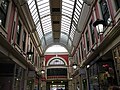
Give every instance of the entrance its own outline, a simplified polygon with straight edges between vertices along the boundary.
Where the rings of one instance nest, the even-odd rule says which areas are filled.
[[[50,90],[65,90],[65,85],[50,85]]]
[[[52,80],[54,81],[48,81],[46,84],[46,90],[68,90],[68,82],[63,80],[62,81],[60,80],[56,81]]]

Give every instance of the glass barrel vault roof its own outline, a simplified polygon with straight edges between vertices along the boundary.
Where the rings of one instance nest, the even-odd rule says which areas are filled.
[[[39,35],[40,41],[41,39],[41,44],[43,48],[44,49],[49,46],[49,45],[53,43],[53,44],[55,43],[53,39],[52,20],[51,22],[51,18],[50,5],[50,0],[29,0],[27,1],[32,17],[34,22],[36,26],[36,29]],[[61,11],[61,23],[60,38],[59,43],[62,44],[67,47],[68,50],[72,50],[72,44],[74,37],[79,18],[80,16],[83,3],[83,0],[61,0],[62,4]]]

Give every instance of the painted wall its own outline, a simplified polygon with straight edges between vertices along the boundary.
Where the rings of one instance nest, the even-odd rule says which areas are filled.
[[[48,61],[57,56],[55,55],[45,55],[45,66],[48,62]],[[66,62],[68,65],[68,56],[69,55],[65,54],[60,55],[62,54],[59,55],[58,53],[57,57],[63,58]]]

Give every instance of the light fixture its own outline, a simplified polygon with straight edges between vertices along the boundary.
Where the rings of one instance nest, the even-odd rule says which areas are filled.
[[[41,70],[41,74],[44,74],[45,72],[45,70]]]
[[[77,68],[77,64],[75,63],[74,62],[72,66],[74,70],[75,69]]]
[[[103,34],[103,27],[107,25],[106,24],[104,20],[98,19],[93,23],[94,28],[95,27],[96,27],[98,34]]]
[[[91,67],[89,66],[91,65],[87,65],[87,68]]]
[[[33,52],[29,51],[28,53],[27,51],[28,59],[29,60],[33,59],[32,58]]]
[[[20,79],[16,78],[17,81]]]
[[[63,83],[63,81],[60,82]]]

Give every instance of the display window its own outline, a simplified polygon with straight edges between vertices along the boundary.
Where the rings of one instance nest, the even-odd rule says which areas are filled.
[[[111,62],[102,62],[100,63],[99,64],[99,75],[98,73],[99,77],[99,80],[100,90],[108,90],[109,87],[114,85],[115,83],[115,77],[114,73],[115,73],[113,66],[113,63]]]
[[[117,47],[113,49],[113,56],[114,62],[115,64],[114,63],[115,66],[117,78],[116,82],[117,80],[118,85],[120,85],[120,45],[118,46]]]
[[[112,60],[107,60],[109,61],[99,61],[96,63],[92,65],[88,68],[88,74],[89,78],[88,76],[89,82],[89,86],[90,90],[108,90],[109,87],[115,85],[116,82],[115,73],[113,62]]]

